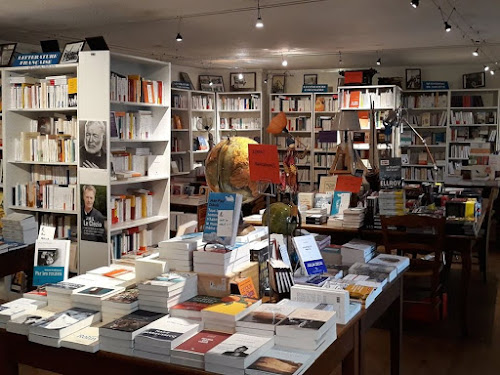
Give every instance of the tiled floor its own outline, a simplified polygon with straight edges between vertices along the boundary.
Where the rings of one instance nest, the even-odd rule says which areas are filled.
[[[402,375],[500,375],[500,303],[497,298],[498,280],[500,276],[500,253],[490,254],[489,265],[488,282],[483,284],[476,266],[473,273],[469,303],[470,314],[469,319],[470,334],[468,338],[460,338],[460,329],[456,311],[456,305],[460,273],[459,268],[455,266],[450,278],[449,295],[449,317],[445,321],[434,324],[417,324],[405,322],[404,327],[402,365]],[[372,329],[369,333],[367,342],[366,361],[369,375],[384,375],[389,374],[389,337],[387,332],[379,329]],[[23,365],[20,370],[21,375],[52,375],[52,373],[37,370]]]

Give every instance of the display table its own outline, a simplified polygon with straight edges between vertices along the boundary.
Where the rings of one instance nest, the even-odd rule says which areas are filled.
[[[19,335],[0,330],[0,375],[18,375],[18,363],[62,374],[75,375],[88,375],[94,373],[110,373],[124,375],[135,375],[143,373],[149,375],[180,374],[208,374],[204,371],[192,368],[100,351],[94,354],[63,348],[54,348],[30,342],[26,336]],[[337,325],[337,340],[328,347],[316,360],[305,373],[310,375],[329,374],[341,364],[343,374],[367,374],[364,364],[364,339],[366,332],[382,315],[389,314],[391,324],[388,328],[391,332],[391,375],[399,375],[400,369],[402,307],[402,274],[397,279],[388,284],[368,309],[364,309],[359,313],[345,326]]]

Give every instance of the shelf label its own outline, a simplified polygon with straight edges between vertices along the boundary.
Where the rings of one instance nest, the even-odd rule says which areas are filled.
[[[60,52],[53,52],[49,53],[40,53],[24,54],[18,55],[14,61],[12,66],[34,66],[49,65],[53,65],[58,64],[61,54]]]

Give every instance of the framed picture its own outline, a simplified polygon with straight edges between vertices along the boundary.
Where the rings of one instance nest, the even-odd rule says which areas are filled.
[[[256,87],[256,72],[251,72],[249,73],[230,73],[230,91],[255,91]]]
[[[285,91],[285,74],[278,74],[272,76],[272,93],[284,93]]]
[[[201,91],[222,92],[226,91],[224,89],[223,77],[221,76],[205,75],[199,75],[199,79],[200,89]]]
[[[74,63],[78,62],[79,52],[83,49],[85,44],[85,40],[81,41],[68,43],[65,46],[59,63],[61,64],[70,63]]]
[[[471,89],[485,87],[485,73],[484,71],[482,72],[473,73],[465,74],[463,76],[463,88],[466,89]]]
[[[317,74],[304,74],[304,85],[315,85],[317,84],[317,80],[318,76]]]
[[[406,69],[406,89],[409,90],[417,90],[421,89],[422,84],[421,75],[421,69]]]
[[[13,56],[17,45],[17,43],[10,43],[6,44],[0,44],[0,67],[6,67],[10,65]]]

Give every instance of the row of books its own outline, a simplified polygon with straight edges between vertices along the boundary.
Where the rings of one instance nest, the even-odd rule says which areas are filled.
[[[295,137],[296,145],[296,149],[301,149],[305,147],[311,147],[311,138],[309,137]],[[287,139],[286,137],[275,137],[275,142],[278,148],[282,149],[286,149],[287,147],[286,143]]]
[[[151,111],[144,110],[140,110],[136,112],[127,112],[111,111],[110,136],[113,139],[137,140],[142,139],[148,139],[152,138],[153,119]]]
[[[54,135],[61,134],[68,135],[73,138],[76,138],[78,133],[78,122],[76,116],[68,116],[63,115],[56,117],[40,117],[36,120],[30,120],[30,132],[38,132],[42,135]]]
[[[400,145],[402,146],[419,145],[423,145],[423,143],[418,136],[409,129],[406,129],[402,131],[400,138]],[[444,144],[446,140],[446,132],[420,132],[420,134],[426,141],[428,145],[435,145]]]
[[[451,107],[482,107],[485,105],[483,100],[483,96],[481,95],[455,95],[451,97]]]
[[[224,117],[220,117],[219,129],[223,130],[227,129],[246,130],[261,130],[261,123],[259,118],[250,118],[230,117],[228,118]]]
[[[450,145],[449,150],[449,157],[452,158],[468,159],[470,155],[471,149],[470,145]]]
[[[415,181],[434,181],[434,174],[436,172],[431,168],[407,167],[402,170],[403,174],[403,178],[406,180]],[[437,173],[436,180],[439,181],[444,181],[444,172],[443,168],[438,168]]]
[[[426,112],[418,114],[412,114],[408,116],[408,122],[415,126],[420,126],[424,127],[429,126],[441,126],[445,127],[447,123],[447,111],[440,112],[442,113],[436,112]]]
[[[336,95],[332,95],[332,97],[328,97],[320,96],[317,97],[315,103],[315,111],[318,112],[337,112],[339,109],[338,96]]]
[[[110,101],[127,102],[131,102],[166,105],[166,93],[165,86],[163,81],[145,79],[139,75],[131,75],[125,76],[111,71],[110,80]]]
[[[404,190],[400,189],[394,190],[382,190],[379,192],[378,203],[379,203],[380,215],[389,216],[395,216],[404,215],[406,212],[406,199]]]
[[[111,195],[111,206],[112,224],[122,223],[127,221],[136,220],[153,216],[153,197],[154,193],[152,191],[144,189],[138,189],[130,192],[130,194],[124,195]]]
[[[14,139],[14,159],[17,161],[52,162],[74,163],[76,160],[76,156],[77,146],[76,139],[65,135],[42,135],[37,132],[21,132],[20,138]]]
[[[452,128],[450,132],[450,141],[464,141],[489,142],[494,142],[496,139],[497,130],[484,127],[465,127],[461,128]]]
[[[77,185],[71,185],[63,186],[53,184],[52,180],[44,180],[42,181],[30,182],[26,184],[17,184],[12,187],[12,204],[16,206],[36,208],[70,211],[76,210],[77,200]]]
[[[121,233],[113,234],[111,238],[112,259],[121,259],[131,254],[136,255],[140,255],[146,252],[148,246],[152,246],[151,230],[147,230],[147,226],[141,226],[139,227],[135,227],[124,230]]]
[[[188,107],[188,96],[186,95],[176,93],[172,93],[172,97],[171,101],[173,110],[174,109],[187,109]]]
[[[446,108],[448,104],[448,97],[447,93],[443,93],[435,92],[436,93],[415,94],[407,95],[403,96],[402,100],[402,104],[404,108],[414,109],[415,108]]]
[[[225,96],[219,97],[219,110],[231,111],[236,110],[236,111],[245,110],[259,110],[261,107],[261,100],[259,95],[252,95],[249,97],[227,97]]]
[[[280,96],[276,96],[271,102],[271,112],[278,112],[282,111],[287,112],[307,112],[311,111],[311,101],[310,97],[296,97]]]
[[[69,239],[76,236],[77,230],[76,215],[63,215],[57,214],[41,213],[39,216],[39,224],[55,228],[55,239]]]
[[[52,180],[54,184],[58,185],[62,185],[77,184],[77,175],[76,166],[54,166],[42,165],[36,164],[38,165],[30,165],[30,181],[34,182],[38,181],[47,180]]]
[[[77,77],[64,75],[58,76],[48,76],[42,79],[26,76],[18,76],[10,78],[10,89],[11,101],[10,105],[11,109],[52,109],[73,107],[77,107]]]
[[[408,149],[405,154],[401,154],[402,167],[409,164],[413,165],[417,164],[422,165],[428,165],[432,162],[430,161],[427,153],[423,150],[414,150]],[[442,166],[445,164],[445,160],[446,154],[444,150],[433,150],[432,154],[438,166]]]
[[[370,92],[354,90],[343,90],[342,95],[342,109],[354,108],[369,109],[370,107],[370,103],[373,101],[375,108],[385,108],[394,106],[394,93],[393,89],[392,89],[382,91],[377,94],[374,92]]]
[[[199,110],[213,110],[214,108],[213,96],[202,95],[192,95],[192,109]]]
[[[476,112],[468,111],[455,111],[451,110],[450,115],[450,125],[463,125],[486,124],[497,124],[497,115],[496,111],[483,112],[474,111]]]
[[[111,160],[115,174],[121,172],[134,171],[133,177],[144,176],[148,174],[150,159],[154,158],[154,155],[150,155],[150,149],[147,147],[140,147],[123,150],[111,150]]]

